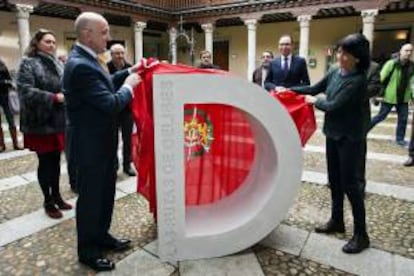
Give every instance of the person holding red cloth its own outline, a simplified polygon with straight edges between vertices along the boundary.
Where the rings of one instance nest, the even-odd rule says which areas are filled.
[[[64,201],[61,196],[59,189],[60,167],[60,157],[64,147],[65,116],[64,111],[64,96],[62,92],[61,80],[63,73],[63,65],[55,58],[56,48],[56,41],[55,34],[51,31],[44,29],[39,29],[32,38],[19,67],[17,78],[17,85],[19,96],[21,103],[20,128],[24,135],[24,147],[36,152],[38,159],[38,170],[37,168],[38,181],[44,197],[44,206],[46,214],[50,217],[55,219],[63,217],[61,210],[67,210],[72,209],[72,206]]]

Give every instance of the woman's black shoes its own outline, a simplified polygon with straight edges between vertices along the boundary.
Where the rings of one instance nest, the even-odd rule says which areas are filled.
[[[334,220],[330,219],[325,225],[318,227],[315,228],[315,232],[318,233],[328,233],[326,234],[335,233],[345,233],[345,227],[343,222],[338,222]]]
[[[354,236],[343,246],[342,251],[345,253],[350,254],[354,254],[359,253],[365,249],[369,247],[370,243],[369,238],[367,234],[354,234]]]
[[[95,259],[79,259],[79,262],[87,266],[88,266],[98,272],[105,271],[109,271],[114,269],[115,268],[115,264],[111,261],[109,259],[103,258],[99,258]]]

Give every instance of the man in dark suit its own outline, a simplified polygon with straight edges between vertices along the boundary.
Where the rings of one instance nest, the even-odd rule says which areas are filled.
[[[262,53],[261,60],[261,64],[258,68],[257,67],[253,73],[252,80],[255,83],[264,88],[264,83],[269,70],[270,64],[274,57],[272,52],[270,51],[265,51]]]
[[[265,80],[265,89],[269,91],[273,90],[280,91],[293,86],[308,85],[310,84],[307,68],[306,62],[304,58],[297,56],[292,54],[292,39],[290,35],[283,35],[279,40],[279,49],[281,56],[277,57],[271,62],[267,76]]]
[[[133,129],[133,123],[132,113],[129,107],[127,105],[118,115],[117,122],[118,124],[117,129],[121,128],[122,139],[123,143],[122,148],[123,165],[123,169],[124,173],[130,176],[135,176],[136,174],[131,165],[131,137]],[[130,68],[132,65],[128,63],[125,59],[125,49],[123,45],[119,44],[115,44],[110,47],[111,61],[107,63],[108,68],[111,75],[122,70]],[[119,87],[115,87],[115,89],[119,89]]]
[[[117,148],[116,139],[116,114],[126,107],[132,99],[132,90],[140,81],[138,74],[128,74],[137,70],[137,66],[119,72],[111,77],[107,71],[106,64],[101,60],[100,55],[105,52],[107,43],[110,38],[108,23],[100,14],[89,12],[85,12],[78,16],[75,22],[75,29],[78,41],[73,49],[65,66],[63,82],[65,96],[67,117],[67,136],[66,145],[77,168],[77,182],[79,196],[77,202],[76,217],[78,240],[78,256],[80,262],[98,271],[111,270],[115,267],[113,262],[103,257],[102,250],[122,250],[129,247],[130,241],[125,239],[117,239],[108,233],[110,227],[114,203],[116,175],[116,152]],[[117,91],[113,88],[118,85],[122,87]]]

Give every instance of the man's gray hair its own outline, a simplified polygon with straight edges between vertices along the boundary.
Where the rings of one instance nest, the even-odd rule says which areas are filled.
[[[116,43],[114,44],[110,47],[110,51],[111,53],[116,50],[119,49],[123,49],[121,50],[125,51],[125,47],[121,44],[120,43]]]

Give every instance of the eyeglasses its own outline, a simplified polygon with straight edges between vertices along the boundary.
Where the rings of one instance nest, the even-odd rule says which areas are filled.
[[[280,46],[289,46],[292,44],[290,43],[279,43]]]

